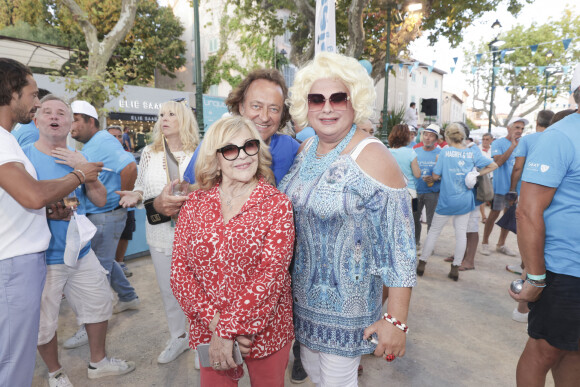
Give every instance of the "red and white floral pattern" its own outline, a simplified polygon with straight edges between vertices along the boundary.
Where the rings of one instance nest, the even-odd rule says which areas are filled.
[[[292,315],[291,281],[288,269],[292,256],[295,233],[291,201],[286,196],[262,179],[238,214],[225,225],[221,213],[221,203],[217,185],[208,191],[197,190],[191,193],[189,199],[181,209],[175,234],[171,278],[171,287],[176,298],[190,321],[190,346],[196,348],[198,344],[209,342],[212,337],[208,327],[216,313],[220,311],[220,318],[215,333],[222,338],[232,339],[239,335],[255,335],[250,358],[261,358],[276,352],[294,338]]]

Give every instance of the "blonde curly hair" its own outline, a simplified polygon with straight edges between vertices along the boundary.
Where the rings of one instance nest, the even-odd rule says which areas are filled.
[[[179,132],[182,145],[182,150],[187,153],[193,153],[200,141],[198,125],[191,109],[186,103],[173,101],[168,101],[161,105],[158,115],[158,119],[154,126],[152,133],[152,142],[151,149],[155,152],[163,152],[163,134],[161,128],[162,121],[161,118],[161,114],[174,113],[177,117],[179,124]]]
[[[297,73],[293,85],[290,89],[290,98],[286,101],[290,108],[290,113],[295,123],[302,127],[310,126],[307,119],[308,109],[308,95],[314,82],[320,79],[331,79],[341,81],[348,89],[351,103],[355,113],[353,122],[359,124],[373,116],[376,96],[373,82],[365,69],[356,59],[335,53],[321,52]]]

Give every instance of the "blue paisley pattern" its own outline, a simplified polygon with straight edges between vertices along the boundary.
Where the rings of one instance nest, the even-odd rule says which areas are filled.
[[[413,287],[416,283],[416,256],[410,196],[406,189],[395,189],[385,186],[364,173],[350,155],[341,155],[317,178],[306,181],[301,179],[299,171],[305,158],[302,151],[278,188],[287,195],[293,203],[296,231],[295,261],[292,275],[295,331],[297,340],[311,349],[346,357],[354,357],[374,351],[375,345],[363,340],[363,330],[381,317],[382,284],[390,287]]]

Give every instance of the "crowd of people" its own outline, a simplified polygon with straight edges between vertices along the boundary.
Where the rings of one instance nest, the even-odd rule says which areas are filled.
[[[521,294],[509,293],[518,303],[513,319],[529,322],[529,340],[517,368],[518,385],[542,385],[550,369],[558,385],[578,380],[580,329],[580,260],[575,252],[577,214],[580,167],[575,130],[580,111],[555,123],[556,115],[545,110],[538,114],[536,134],[521,136],[528,120],[517,116],[508,123],[508,136],[497,139],[485,135],[479,147],[467,140],[470,132],[464,123],[430,124],[417,135],[417,113],[414,102],[407,110],[404,122],[391,128],[387,146],[373,136],[374,83],[366,71],[354,58],[322,52],[298,71],[290,91],[277,69],[254,69],[226,98],[230,113],[212,124],[201,142],[193,111],[183,100],[162,103],[149,145],[143,149],[138,167],[121,127],[100,130],[99,113],[90,102],[79,100],[70,103],[50,93],[41,98],[31,70],[16,61],[0,58],[0,307],[0,379],[0,385],[31,385],[37,350],[47,367],[50,387],[73,385],[59,359],[57,332],[60,305],[64,296],[75,314],[80,329],[63,343],[66,349],[89,344],[90,356],[86,375],[91,379],[126,374],[136,369],[134,362],[112,357],[105,349],[108,322],[112,314],[139,308],[141,303],[122,258],[135,227],[133,208],[145,208],[147,221],[144,225],[170,335],[156,362],[169,363],[191,348],[202,386],[236,386],[246,366],[252,386],[281,386],[293,350],[292,381],[301,384],[307,377],[318,386],[358,386],[361,356],[369,353],[390,361],[405,355],[411,291],[425,271],[444,225],[452,218],[456,242],[448,278],[458,282],[460,271],[474,270],[480,220],[485,223],[481,254],[490,255],[489,236],[501,212],[517,204],[518,240],[523,263],[506,269],[519,273],[525,281]],[[493,197],[487,217],[477,191],[493,170]],[[31,124],[23,146],[11,132],[16,123]],[[515,256],[505,243],[509,230],[502,227],[495,251]],[[300,141],[282,132],[290,121],[305,132]],[[580,65],[571,84],[575,99],[580,104]],[[67,146],[68,135],[83,145],[81,152]],[[427,222],[427,235],[421,244],[422,216]]]

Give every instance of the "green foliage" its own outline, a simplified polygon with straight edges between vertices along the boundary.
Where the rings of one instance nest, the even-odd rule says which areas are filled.
[[[576,37],[580,28],[580,15],[572,15],[571,9],[565,9],[561,17],[556,20],[549,19],[545,24],[534,23],[528,26],[517,25],[499,37],[507,43],[496,50],[518,47],[512,54],[506,54],[502,61],[501,55],[497,54],[496,67],[500,67],[495,76],[496,93],[509,87],[508,92],[510,96],[510,112],[507,119],[511,118],[515,112],[522,104],[530,102],[535,104],[524,112],[518,112],[518,115],[524,115],[536,109],[543,103],[545,89],[546,75],[538,71],[538,66],[548,66],[551,70],[560,69],[564,66],[571,66],[580,61],[580,46],[577,41],[573,41],[567,51],[563,49],[562,39]],[[466,66],[464,71],[471,80],[472,85],[475,91],[474,100],[483,104],[481,111],[489,111],[488,103],[491,89],[492,65],[492,55],[488,46],[489,42],[480,42],[479,46],[465,52]],[[569,81],[573,71],[569,71],[567,75],[562,72],[549,77],[547,101],[556,99],[552,94],[552,85],[556,85],[558,92],[567,92]],[[536,54],[532,54],[529,45],[544,43],[540,45]],[[477,64],[476,53],[483,53],[481,61]],[[478,67],[476,73],[471,75],[472,66]],[[503,125],[493,116],[494,125]],[[551,49],[553,57],[549,58],[545,54]],[[520,67],[521,71],[516,76],[516,67]],[[539,92],[536,86],[540,86]]]
[[[466,118],[466,124],[471,132],[471,130],[475,130],[479,128],[470,118]]]
[[[382,126],[378,126],[377,129],[378,132],[377,137],[381,139],[386,144],[389,135],[393,127],[398,124],[402,123],[405,115],[405,107],[403,106],[399,108],[387,113],[386,133],[382,133]],[[381,117],[381,123],[382,121],[382,115]]]
[[[62,46],[66,39],[59,30],[51,26],[45,25],[30,25],[29,23],[19,20],[14,24],[0,29],[0,35],[33,41]]]

